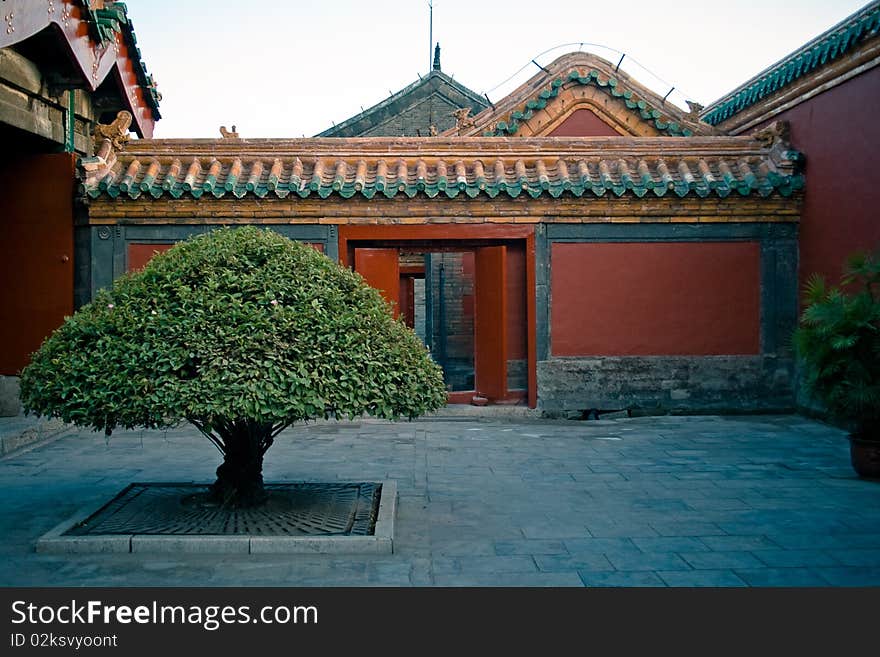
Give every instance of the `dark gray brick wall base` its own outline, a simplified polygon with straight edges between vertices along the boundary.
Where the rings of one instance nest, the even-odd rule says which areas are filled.
[[[567,412],[594,409],[606,410],[627,409],[650,412],[724,412],[789,411],[795,407],[792,359],[763,355],[759,356],[644,356],[573,358],[556,358],[539,362],[537,367],[539,408],[549,415],[561,415]]]

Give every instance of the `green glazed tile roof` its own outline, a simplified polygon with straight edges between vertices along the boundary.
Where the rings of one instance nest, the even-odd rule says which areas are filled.
[[[564,78],[557,78],[518,108],[510,113],[507,121],[498,121],[493,131],[485,131],[483,136],[506,136],[515,135],[519,128],[521,122],[529,120],[536,111],[544,109],[550,100],[558,96],[564,85],[568,82],[581,85],[593,85],[606,93],[613,98],[622,100],[628,110],[639,115],[641,119],[650,122],[663,134],[674,136],[692,136],[694,131],[673,121],[663,120],[665,114],[634,94],[632,90],[626,89],[614,76],[603,79],[599,71],[594,69],[583,75],[575,69]]]
[[[844,56],[862,42],[878,33],[880,26],[880,2],[873,2],[786,57],[734,91],[720,99],[704,110],[701,116],[702,120],[716,126],[734,115],[753,105],[820,67]]]
[[[774,162],[772,153],[749,138],[651,138],[631,139],[610,137],[589,139],[546,138],[442,140],[438,139],[382,140],[244,140],[232,146],[221,142],[231,140],[137,141],[132,151],[120,153],[115,161],[103,163],[92,157],[80,162],[86,173],[82,192],[92,198],[128,199],[241,198],[248,196],[260,198],[377,198],[412,197],[444,198],[572,196],[577,197],[749,196],[790,195],[803,187],[803,177],[795,172],[793,161]]]

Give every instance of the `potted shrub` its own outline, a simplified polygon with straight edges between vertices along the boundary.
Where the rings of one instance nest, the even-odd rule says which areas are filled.
[[[143,270],[125,275],[79,310],[43,343],[21,375],[21,396],[26,410],[109,433],[116,427],[164,428],[188,420],[218,448],[224,458],[210,493],[214,503],[232,507],[258,506],[266,499],[262,477],[263,457],[279,433],[294,422],[323,418],[368,415],[391,419],[414,417],[444,405],[446,396],[442,373],[416,335],[391,315],[389,305],[362,278],[311,248],[270,231],[249,227],[219,230],[190,239],[153,258]]]
[[[806,285],[805,304],[795,336],[795,346],[802,368],[807,391],[820,401],[831,416],[842,422],[850,431],[851,458],[854,469],[861,477],[880,478],[880,252],[872,256],[860,254],[851,257],[839,285],[828,287],[821,276],[813,276]]]

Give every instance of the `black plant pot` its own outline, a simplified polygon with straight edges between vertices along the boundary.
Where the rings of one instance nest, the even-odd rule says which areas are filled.
[[[850,434],[850,446],[851,462],[854,469],[860,477],[870,479],[880,479],[880,440],[874,439],[867,439],[854,434]]]

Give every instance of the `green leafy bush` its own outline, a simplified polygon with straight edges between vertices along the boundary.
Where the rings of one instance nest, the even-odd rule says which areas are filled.
[[[358,275],[343,268],[310,247],[292,241],[269,230],[247,227],[216,231],[190,239],[153,258],[143,270],[122,276],[66,321],[33,356],[21,376],[21,394],[26,410],[110,433],[114,427],[163,428],[188,419],[224,453],[214,496],[224,503],[246,505],[262,500],[262,456],[280,431],[296,421],[367,414],[382,418],[416,417],[446,402],[442,374],[414,333],[390,315],[388,304]]]
[[[803,367],[806,389],[821,401],[832,415],[853,425],[855,434],[865,438],[880,440],[880,297],[880,253],[873,256],[857,255],[852,257],[838,286],[828,287],[821,276],[813,276],[806,285],[805,308],[794,336],[795,345]]]

